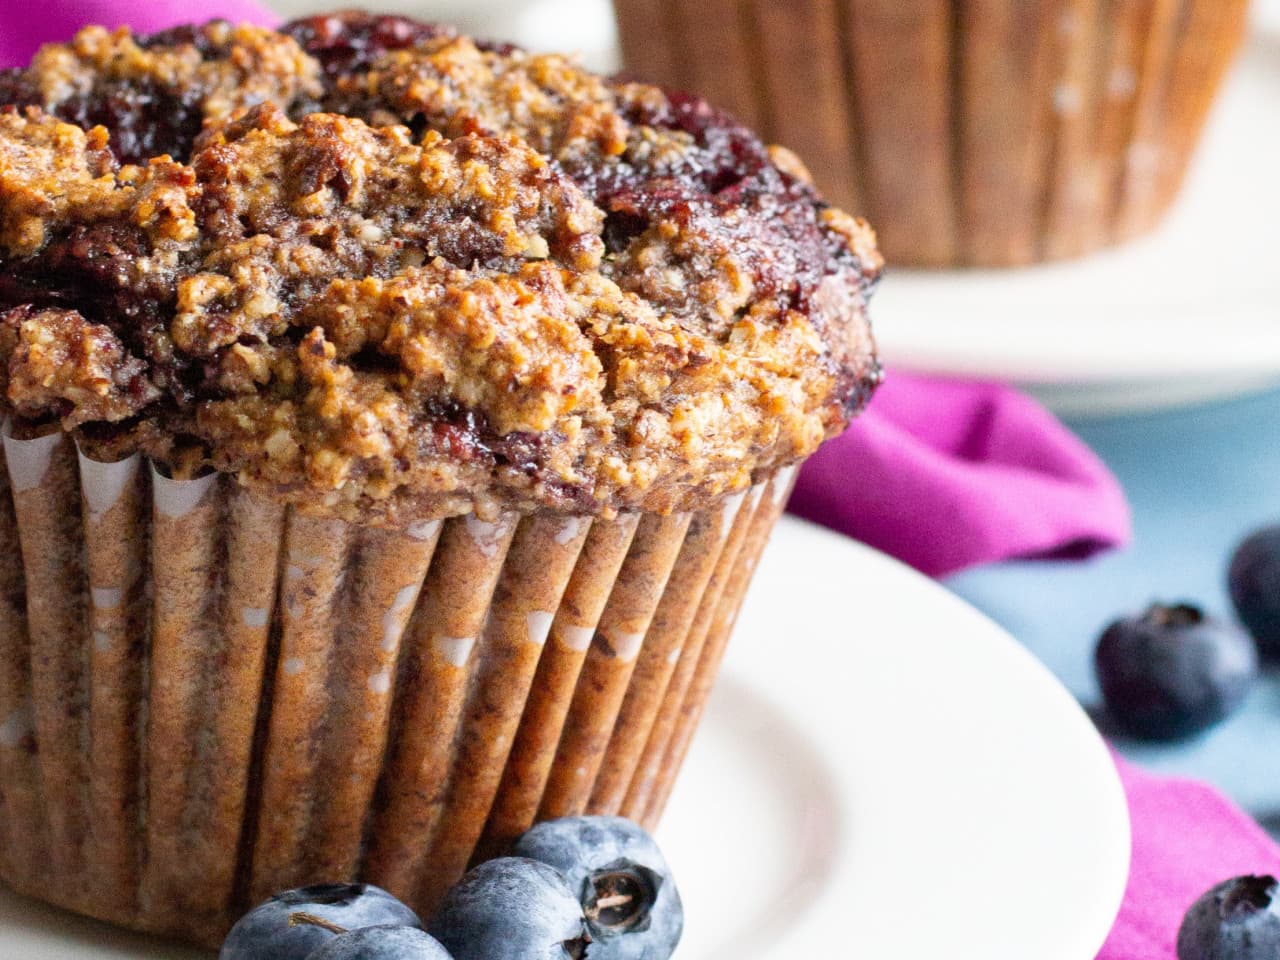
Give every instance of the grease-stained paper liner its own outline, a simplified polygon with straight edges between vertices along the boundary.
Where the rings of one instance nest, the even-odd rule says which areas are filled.
[[[564,724],[582,668],[613,583],[629,551],[639,523],[638,515],[623,515],[612,522],[593,524],[554,620],[507,764],[480,850],[481,855],[494,856],[534,823],[556,754]]]
[[[624,697],[673,568],[691,520],[688,514],[672,517],[643,517],[631,548],[588,650],[540,806],[539,819],[549,819],[579,813],[586,808]]]
[[[472,656],[488,617],[489,608],[518,520],[509,514],[491,523],[472,518],[448,521],[439,549],[439,556],[428,575],[418,615],[412,623],[402,667],[397,724],[403,735],[388,753],[381,799],[370,838],[365,874],[374,882],[412,898],[423,881],[426,848],[436,834],[456,751],[455,746],[467,707],[478,658]]]
[[[630,777],[620,814],[652,827],[661,814],[717,672],[733,621],[769,534],[783,510],[795,480],[796,469],[790,467],[776,475],[769,483],[752,489],[738,509],[720,557],[701,599],[687,638]]]
[[[710,511],[699,514],[692,522],[658,608],[649,628],[617,713],[616,722],[609,726],[606,743],[599,748],[599,768],[590,795],[590,805],[598,812],[613,815],[618,813],[675,669],[681,657],[692,623],[746,494],[730,497],[720,516]]]
[[[0,478],[0,544],[4,544],[9,560],[0,566],[0,786],[0,871],[11,884],[26,879],[28,887],[46,866],[41,857],[47,845],[45,814],[40,795],[34,732],[34,710],[31,697],[31,653],[26,618],[26,594],[22,564],[12,555],[19,541],[6,456],[6,466]]]
[[[127,909],[129,892],[136,888],[140,875],[140,848],[137,840],[141,798],[141,706],[144,702],[146,649],[148,616],[144,574],[147,553],[146,490],[141,458],[136,456],[116,463],[99,463],[79,454],[78,459],[83,508],[84,552],[90,599],[87,622],[89,695],[91,863],[97,876],[92,882],[114,900],[113,909]]]
[[[152,470],[151,583],[153,592],[148,697],[144,881],[138,905],[148,924],[177,932],[196,924],[213,935],[234,898],[240,838],[249,795],[249,774],[270,630],[270,612],[276,604],[276,574],[283,510],[212,474],[195,480],[174,481]]]
[[[795,483],[796,468],[787,468],[774,476],[763,491],[752,491],[755,499],[745,531],[743,544],[714,609],[706,639],[700,651],[690,684],[681,697],[672,734],[652,781],[656,789],[643,810],[636,807],[625,810],[624,815],[653,828],[661,817],[708,700],[744,598],[773,527],[783,511]]]
[[[1247,0],[958,0],[792,0],[784,5],[770,0],[617,0],[627,70],[640,78],[696,91],[802,156],[828,198],[874,223],[887,260],[918,265],[1010,265],[1074,256],[1138,235],[1154,227],[1175,198],[1212,102],[1245,30]]]
[[[496,853],[539,817],[586,811],[615,813],[644,782],[649,806],[660,806],[708,690],[750,570],[782,502],[763,485],[699,513],[666,517],[625,515],[609,521],[544,514],[454,518],[389,529],[302,515],[221,475],[176,481],[136,456],[117,463],[95,463],[59,433],[18,440],[6,427],[0,495],[0,541],[23,560],[0,572],[0,875],[19,890],[122,925],[213,944],[251,902],[304,883],[360,878],[382,884],[426,914],[475,857]]]
[[[85,576],[78,476],[75,447],[63,434],[55,433],[29,440],[16,439],[6,425],[4,443],[19,543],[10,545],[6,555],[21,558],[26,590],[26,619],[33,729],[36,748],[36,785],[47,828],[47,844],[36,865],[37,874],[19,879],[22,888],[38,892],[47,885],[75,904],[85,889],[90,786],[86,621],[92,584]],[[106,586],[95,596],[104,608],[120,603],[113,586]]]

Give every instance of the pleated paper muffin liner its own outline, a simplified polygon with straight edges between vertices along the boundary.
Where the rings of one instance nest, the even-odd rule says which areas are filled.
[[[86,458],[63,433],[18,440],[5,426],[0,537],[14,559],[0,574],[0,872],[19,891],[125,926],[213,945],[247,906],[285,888],[355,878],[385,886],[425,915],[472,860],[497,853],[537,819],[584,812],[621,813],[653,825],[659,817],[707,697],[750,575],[790,488],[792,469],[704,511],[671,516],[625,515],[609,521],[546,514],[454,518],[389,529],[303,515],[220,475],[174,481],[139,456],[107,465]]]
[[[931,266],[1012,265],[1076,256],[1141,234],[1156,226],[1175,198],[1214,98],[1244,33],[1248,0],[841,0],[704,0],[617,0],[626,67],[637,78],[697,92],[801,156],[829,200],[874,222],[881,250],[890,262]]]

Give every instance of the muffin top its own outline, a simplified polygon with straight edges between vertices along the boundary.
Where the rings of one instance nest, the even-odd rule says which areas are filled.
[[[446,28],[397,18],[342,13],[295,22],[278,31],[218,22],[145,36],[90,26],[68,44],[44,47],[27,69],[0,73],[0,383],[5,411],[20,436],[65,428],[97,460],[143,452],[177,477],[215,468],[313,511],[395,521],[476,511],[549,509],[585,515],[698,509],[806,456],[846,426],[880,379],[865,307],[882,265],[869,227],[820,200],[800,163],[694,97],[589,74],[570,59],[473,41]]]

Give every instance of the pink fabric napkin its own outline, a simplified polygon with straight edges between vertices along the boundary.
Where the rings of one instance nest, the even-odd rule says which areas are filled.
[[[1280,875],[1280,849],[1257,824],[1216,790],[1195,781],[1155,777],[1115,758],[1128,799],[1132,829],[1132,859],[1128,884],[1119,918],[1097,960],[1173,960],[1177,933],[1184,911],[1204,892],[1224,879],[1248,873]]]
[[[792,512],[845,533],[896,556],[930,575],[940,576],[967,566],[1014,557],[1080,557],[1128,542],[1130,525],[1127,503],[1116,479],[1088,448],[1035,402],[1015,391],[995,385],[922,378],[891,371],[867,411],[843,436],[827,444],[805,465],[790,507]]]
[[[892,373],[870,410],[841,438],[828,445],[804,468],[792,506],[793,511],[877,546],[936,576],[974,564],[1011,557],[1080,556],[1125,542],[1130,534],[1127,508],[1118,484],[1092,453],[1056,420],[1023,395],[997,386],[931,380]],[[1280,852],[1255,823],[1213,790],[1201,784],[1157,779],[1117,761],[1129,800],[1133,830],[1133,865],[1123,910],[1099,960],[1172,960],[1177,925],[1189,902],[1214,883],[1241,872],[1280,871]],[[40,4],[0,3],[0,68],[25,63],[41,42],[65,39],[84,23],[128,24],[143,32],[211,16],[273,25],[278,19],[250,0],[221,0],[199,5],[181,0],[51,0]]]

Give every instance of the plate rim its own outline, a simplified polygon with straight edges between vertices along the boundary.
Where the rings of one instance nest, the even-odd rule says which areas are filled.
[[[860,556],[863,563],[874,564],[915,591],[928,593],[954,615],[970,621],[994,651],[1046,691],[1052,691],[1060,705],[1054,709],[1060,723],[1074,726],[1082,751],[1089,756],[1100,777],[1096,782],[1107,808],[1101,820],[1115,831],[1109,846],[1111,857],[1095,880],[1091,917],[1073,918],[1070,924],[1081,952],[1071,955],[1071,960],[1092,960],[1111,932],[1125,896],[1131,859],[1131,827],[1127,799],[1108,746],[1082,707],[1050,671],[1006,629],[941,584],[884,553],[815,524],[786,515],[778,526]],[[794,721],[797,717],[797,705],[775,687],[778,675],[761,662],[750,662],[748,628],[740,621],[721,678],[753,690],[763,702]],[[793,945],[816,937],[840,921],[848,903],[841,895],[841,877],[838,870],[830,888],[779,940],[760,955],[761,960],[780,960],[799,955]],[[841,774],[836,731],[831,731],[829,740],[813,742],[813,748],[833,775],[841,794],[847,795],[851,778]],[[748,598],[755,594],[760,603],[761,583],[755,583]],[[776,531],[768,550],[775,551],[779,544]],[[672,803],[682,802],[678,791]],[[803,728],[812,733],[811,723]]]

